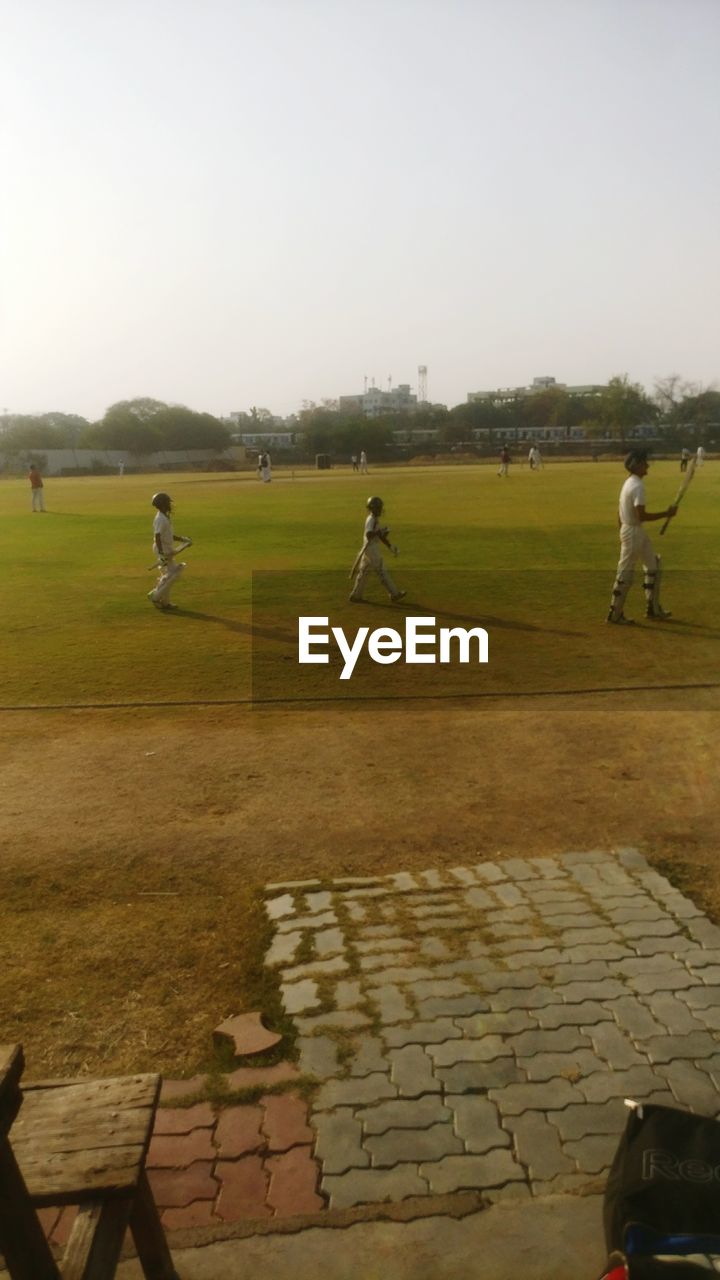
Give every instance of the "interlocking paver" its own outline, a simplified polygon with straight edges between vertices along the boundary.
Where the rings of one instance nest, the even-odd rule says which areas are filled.
[[[548,1081],[557,1076],[562,1076],[574,1080],[582,1076],[591,1074],[596,1071],[605,1069],[606,1064],[588,1049],[577,1049],[566,1053],[555,1053],[537,1054],[530,1057],[517,1059],[517,1064],[526,1075],[529,1081]]]
[[[488,999],[475,994],[470,995],[442,998],[433,998],[418,1002],[417,1011],[420,1020],[425,1020],[435,1017],[453,1017],[489,1011]]]
[[[462,1142],[447,1124],[436,1124],[424,1129],[392,1129],[381,1135],[371,1136],[365,1140],[365,1147],[370,1153],[373,1167],[385,1168],[409,1162],[436,1161],[446,1156],[463,1153],[464,1148]]]
[[[320,1003],[317,984],[313,979],[304,979],[296,983],[282,985],[281,990],[283,1005],[288,1014],[302,1013],[307,1011],[316,1009]]]
[[[489,1062],[477,1063],[467,1062],[447,1067],[437,1067],[435,1073],[448,1094],[475,1093],[492,1089],[501,1089],[510,1084],[522,1083],[525,1078],[512,1057],[504,1057]]]
[[[402,1048],[388,1050],[387,1056],[391,1064],[391,1081],[401,1097],[418,1097],[425,1093],[441,1092],[441,1084],[433,1074],[433,1063],[425,1048],[419,1045],[408,1045]],[[437,1046],[428,1046],[429,1050]],[[452,1043],[462,1043],[460,1040]]]
[[[188,1134],[178,1135],[155,1135],[151,1140],[147,1157],[148,1168],[183,1168],[191,1162],[214,1159],[216,1154],[212,1141],[210,1129],[204,1128],[196,1128]]]
[[[428,1163],[420,1165],[420,1175],[427,1179],[432,1194],[444,1194],[464,1189],[474,1190],[500,1186],[512,1181],[524,1181],[524,1173],[507,1149],[497,1148],[484,1155],[473,1154],[449,1156],[435,1163]]]
[[[362,1146],[362,1132],[359,1120],[354,1116],[349,1108],[342,1108],[338,1111],[315,1115],[314,1122],[316,1133],[315,1154],[322,1162],[322,1166],[324,1174],[342,1174],[351,1169],[369,1167],[370,1157]]]
[[[152,1188],[155,1201],[159,1208],[183,1207],[197,1200],[207,1200],[214,1201],[218,1191],[218,1182],[211,1172],[213,1166],[211,1161],[198,1161],[179,1171],[168,1169],[156,1170],[148,1169],[148,1179]]]
[[[518,1009],[505,1012],[491,1013],[482,1013],[455,1018],[454,1024],[465,1037],[474,1038],[492,1034],[511,1035],[517,1034],[526,1030],[535,1029],[536,1025],[527,1011]]]
[[[328,1079],[338,1074],[338,1045],[337,1041],[327,1036],[317,1036],[299,1037],[296,1043],[300,1053],[299,1066],[301,1072],[322,1079]]]
[[[538,986],[529,989],[525,988],[499,990],[488,995],[489,1004],[491,1009],[496,1012],[513,1009],[530,1009],[538,1011],[538,1015],[542,1013],[549,1013],[554,1006],[560,1014],[568,1014],[571,1006],[563,1006],[561,994],[547,986]],[[556,1022],[550,1025],[559,1025],[563,1022],[572,1022],[572,1017],[561,1018],[560,1023]]]
[[[494,900],[488,892],[482,888],[478,887],[471,887],[463,896],[463,900],[468,906],[485,911],[493,909],[496,905]]]
[[[271,921],[275,921],[287,916],[295,913],[295,906],[293,896],[289,894],[285,894],[265,901],[265,906],[267,914]]]
[[[385,1026],[405,1022],[412,1018],[412,1007],[409,1003],[403,990],[394,984],[388,984],[387,986],[373,989],[372,993],[369,997],[370,1001],[377,1011],[380,1022]]]
[[[265,957],[266,966],[272,967],[292,964],[303,937],[302,930],[293,930],[285,934],[277,933],[273,939],[271,946]]]
[[[575,1172],[575,1162],[562,1151],[558,1132],[541,1111],[527,1111],[521,1115],[506,1118],[507,1126],[513,1134],[517,1153],[522,1164],[527,1167],[532,1182],[551,1180],[561,1174]]]
[[[613,1135],[590,1135],[580,1139],[564,1143],[563,1150],[569,1156],[576,1161],[582,1172],[589,1174],[599,1174],[608,1169],[612,1163],[618,1144],[618,1139]]]
[[[482,862],[473,866],[474,871],[480,880],[490,884],[501,882],[506,878],[505,872],[496,864],[492,862]]]
[[[571,1004],[592,1000],[604,1001],[628,995],[627,987],[620,981],[608,978],[597,982],[584,981],[567,983],[562,987],[561,994],[564,1001]]]
[[[646,1041],[643,1047],[652,1063],[668,1063],[677,1058],[689,1058],[697,1060],[711,1057],[718,1050],[718,1040],[706,1031],[694,1031],[686,1035],[666,1035],[654,1037]]]
[[[579,1081],[577,1086],[587,1101],[595,1103],[605,1102],[610,1098],[645,1098],[651,1093],[663,1087],[662,1082],[651,1067],[638,1065],[624,1070],[598,1072]]]
[[[261,1098],[261,1105],[264,1111],[262,1130],[267,1137],[268,1152],[275,1153],[285,1152],[296,1146],[312,1144],[314,1134],[307,1122],[307,1105],[297,1094],[287,1093],[280,1095],[267,1095]]]
[[[334,1207],[473,1187],[492,1199],[582,1189],[607,1167],[625,1122],[622,1098],[632,1096],[714,1113],[720,1074],[720,931],[634,849],[597,850],[551,859],[516,859],[414,873],[279,885],[268,900],[275,931],[266,961],[277,973],[299,1034],[300,1070],[322,1080],[312,1109],[324,1190]],[[248,1187],[235,1197],[254,1204],[259,1185],[249,1162],[264,1159],[272,1185],[265,1211],[294,1212],[293,1203],[319,1204],[306,1119],[297,1112],[295,1138],[271,1157],[267,1124],[260,1136],[266,1147],[243,1146],[244,1154],[218,1163],[244,1165]],[[198,1211],[206,1222],[209,1201],[201,1194],[166,1212]],[[350,1032],[341,1064],[336,1041],[325,1030]],[[271,1170],[269,1162],[299,1152],[294,1168]],[[316,960],[296,963],[310,939]],[[321,992],[327,1012],[315,1014]]]
[[[266,1169],[269,1175],[269,1186],[267,1192],[267,1204],[277,1216],[287,1217],[294,1215],[316,1213],[324,1208],[324,1201],[316,1192],[318,1170],[308,1146],[300,1146],[281,1154],[270,1156],[266,1162]]]
[[[328,891],[318,891],[305,894],[305,906],[307,911],[313,913],[326,911],[332,908],[332,894]]]
[[[383,1042],[377,1037],[370,1035],[364,1035],[353,1038],[353,1047],[355,1051],[350,1068],[350,1075],[354,1077],[369,1075],[375,1072],[389,1073],[390,1063],[385,1055]]]
[[[328,1196],[330,1209],[342,1209],[365,1203],[376,1203],[386,1201],[396,1202],[412,1196],[428,1195],[428,1181],[419,1175],[416,1164],[397,1165],[391,1170],[372,1169],[351,1171],[341,1175],[322,1176],[322,1189]]]
[[[335,955],[344,952],[345,948],[345,937],[343,931],[339,928],[328,928],[317,932],[314,940],[317,956],[323,958]]]
[[[221,1159],[235,1159],[261,1150],[267,1143],[267,1138],[262,1134],[263,1109],[258,1106],[238,1106],[221,1110],[219,1116],[215,1136],[215,1142]]]
[[[495,1148],[510,1145],[510,1137],[500,1126],[498,1110],[488,1098],[476,1096],[451,1096],[446,1096],[446,1102],[453,1116],[453,1124],[456,1135],[463,1141],[467,1153],[483,1154]]]
[[[682,1035],[695,1031],[703,1031],[702,1022],[697,1019],[686,1004],[671,993],[666,991],[658,991],[648,997],[648,1004],[652,1013],[671,1035]]]
[[[310,1017],[296,1018],[296,1025],[301,1034],[309,1034],[318,1029],[328,1028],[345,1029],[351,1029],[368,1026],[370,1019],[362,1013],[352,1010],[342,1010],[334,1012],[323,1013]]]
[[[572,1103],[580,1103],[583,1099],[583,1094],[579,1092],[578,1087],[569,1083],[565,1078],[557,1077],[547,1082],[541,1083],[509,1084],[504,1090],[491,1089],[489,1095],[492,1101],[496,1102],[502,1115],[507,1116],[518,1115],[527,1110],[546,1111],[561,1109]]]
[[[662,1076],[667,1082],[679,1104],[699,1114],[715,1116],[720,1109],[720,1096],[709,1074],[696,1066],[691,1061],[678,1059],[668,1064],[659,1064],[656,1069],[658,1076]]]
[[[452,1120],[453,1113],[449,1106],[450,1099],[446,1105],[438,1094],[427,1094],[415,1099],[397,1099],[379,1103],[374,1107],[358,1110],[355,1114],[355,1119],[363,1125],[364,1132],[369,1135],[385,1134],[388,1130],[408,1128],[422,1129],[442,1123],[447,1124]],[[453,1104],[459,1100],[453,1099]]]
[[[385,1074],[375,1073],[365,1077],[328,1081],[320,1088],[314,1103],[314,1109],[319,1111],[332,1109],[338,1106],[365,1106],[383,1098],[396,1097],[398,1090]]]
[[[488,1062],[500,1057],[512,1057],[512,1050],[499,1035],[487,1035],[478,1040],[458,1039],[438,1044],[429,1044],[425,1050],[436,1066],[449,1066],[464,1062]]]
[[[578,1026],[566,1026],[551,1030],[539,1030],[535,1028],[507,1038],[507,1045],[518,1058],[536,1054],[569,1052],[581,1048],[592,1048],[590,1034]]]
[[[616,1136],[616,1142],[624,1129],[627,1119],[628,1111],[621,1096],[602,1103],[587,1103],[580,1105],[573,1104],[561,1111],[553,1112],[550,1117],[552,1123],[558,1130],[563,1141],[577,1140],[589,1135],[611,1134]]]
[[[635,1065],[647,1064],[647,1059],[635,1046],[631,1038],[625,1034],[612,1022],[601,1022],[587,1030],[597,1054],[607,1062],[613,1070],[622,1069]]]
[[[400,1048],[410,1044],[426,1044],[441,1043],[447,1040],[458,1039],[463,1033],[461,1025],[466,1019],[458,1019],[457,1025],[449,1018],[439,1018],[428,1022],[412,1022],[406,1026],[384,1026],[381,1033],[383,1039],[389,1048]]]
[[[216,1122],[216,1117],[209,1103],[203,1102],[187,1108],[171,1108],[161,1107],[156,1114],[152,1136],[190,1133],[193,1129],[208,1128],[213,1128]]]
[[[268,1175],[260,1156],[250,1155],[243,1159],[230,1161],[218,1160],[216,1167],[216,1176],[221,1185],[215,1208],[216,1215],[225,1221],[234,1221],[240,1218],[262,1218],[271,1216],[272,1210],[267,1203]]]
[[[538,1007],[536,1017],[541,1027],[545,1029],[551,1029],[556,1027],[574,1025],[591,1025],[599,1021],[611,1019],[612,1015],[608,1007],[592,1001],[586,1001],[576,1004],[552,1005],[548,1007]]]

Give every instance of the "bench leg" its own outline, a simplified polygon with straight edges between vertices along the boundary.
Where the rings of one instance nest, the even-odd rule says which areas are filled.
[[[130,1216],[130,1226],[138,1255],[146,1280],[180,1280],[175,1270],[149,1182],[144,1170],[140,1176]]]
[[[101,1201],[93,1201],[80,1207],[63,1257],[62,1270],[62,1280],[110,1280],[115,1274],[123,1242],[127,1229],[130,1211],[130,1202],[127,1198]]]
[[[0,1249],[12,1280],[59,1280],[60,1274],[31,1201],[23,1178],[9,1143],[5,1136],[0,1136],[0,1223]]]

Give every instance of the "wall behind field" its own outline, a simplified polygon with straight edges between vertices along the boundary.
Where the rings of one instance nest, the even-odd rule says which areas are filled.
[[[7,474],[25,474],[31,461],[37,462],[45,476],[96,474],[107,474],[119,471],[121,464],[128,473],[205,469],[215,462],[233,469],[247,464],[247,454],[244,446],[233,446],[223,451],[201,450],[161,451],[145,455],[136,455],[124,450],[70,449],[25,450],[13,453],[0,453],[0,472]]]

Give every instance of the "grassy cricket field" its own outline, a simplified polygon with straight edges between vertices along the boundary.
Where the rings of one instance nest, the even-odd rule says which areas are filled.
[[[604,625],[617,556],[616,504],[624,474],[620,464],[552,463],[537,475],[516,464],[505,481],[492,466],[387,468],[368,476],[278,469],[270,486],[247,474],[50,478],[45,486],[46,514],[32,514],[26,481],[0,479],[1,632],[0,930],[13,962],[0,967],[0,1027],[4,1040],[22,1040],[34,1075],[156,1068],[172,1074],[211,1066],[210,1030],[227,1014],[257,1006],[278,1017],[277,997],[260,964],[267,937],[258,896],[264,882],[448,865],[472,858],[635,843],[717,915],[719,813],[720,465],[702,467],[665,539],[649,528],[665,564],[663,603],[674,612],[667,624],[645,624],[639,571],[626,610],[643,624],[629,631]],[[404,612],[435,617],[439,625],[485,626],[489,634],[490,664],[444,671],[360,665],[355,678],[341,687],[338,667],[297,669],[297,616],[325,614],[351,634],[359,625],[401,628]],[[379,491],[402,556],[387,563],[408,601],[392,607],[374,582],[362,607],[347,603],[348,570],[360,545],[365,499]],[[173,495],[175,531],[193,538],[171,615],[150,607],[152,494],[161,487]],[[679,487],[677,463],[659,462],[647,479],[649,509],[666,507]]]

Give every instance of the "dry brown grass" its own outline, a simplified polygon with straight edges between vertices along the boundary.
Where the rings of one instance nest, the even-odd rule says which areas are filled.
[[[656,696],[611,696],[509,705],[497,703],[293,711],[209,710],[7,714],[0,719],[0,750],[4,759],[0,827],[6,834],[0,859],[1,898],[0,1039],[24,1041],[31,1076],[155,1069],[174,1076],[212,1067],[211,1031],[223,1018],[244,1008],[259,1008],[282,1027],[276,989],[261,963],[270,935],[261,904],[261,887],[269,881],[451,866],[481,858],[555,853],[573,849],[638,845],[716,918],[720,915],[720,723],[717,693],[670,696],[661,709]]]

